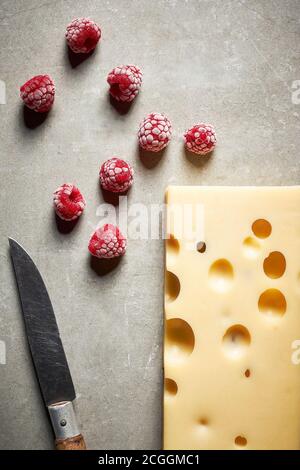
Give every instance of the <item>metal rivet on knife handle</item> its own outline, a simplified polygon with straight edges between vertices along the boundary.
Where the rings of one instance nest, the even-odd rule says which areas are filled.
[[[73,406],[72,402],[63,402],[61,403],[55,404],[48,406],[48,409],[53,427],[56,438],[55,446],[59,450],[82,450],[86,449],[85,443],[83,438],[79,431]]]

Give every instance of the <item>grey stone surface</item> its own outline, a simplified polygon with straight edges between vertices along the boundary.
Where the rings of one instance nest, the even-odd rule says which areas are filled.
[[[129,195],[129,203],[162,203],[165,188],[169,183],[211,185],[284,185],[299,184],[300,105],[293,84],[300,78],[299,55],[299,24],[300,4],[299,0],[151,0],[70,1],[0,0],[0,79],[6,84],[6,105],[0,104],[1,207],[0,338],[7,345],[7,365],[0,365],[0,448],[52,449],[53,440],[32,367],[8,252],[7,236],[12,236],[25,246],[36,262],[49,289],[78,395],[76,407],[89,448],[115,449],[161,448],[161,406],[163,241],[130,240],[127,254],[118,267],[106,275],[100,276],[91,268],[87,248],[90,233],[99,220],[95,210],[103,200],[98,187],[98,169],[101,162],[113,155],[124,156],[135,168],[135,183]],[[137,124],[150,111],[166,112],[173,124],[174,136],[167,150],[155,167],[147,168],[139,156],[136,138]],[[18,86],[37,73],[48,73],[54,78],[57,89],[55,106],[45,121],[33,130],[26,126]],[[110,69],[122,63],[134,63],[142,68],[144,75],[143,90],[127,114],[120,114],[111,104],[107,95],[106,76]],[[64,30],[69,21],[78,16],[89,16],[102,26],[103,38],[94,54],[75,68],[71,67],[64,40]],[[57,230],[51,203],[52,191],[63,181],[75,181],[87,198],[86,213],[70,234],[62,234]],[[218,149],[211,158],[198,161],[185,154],[182,144],[182,132],[199,120],[211,122],[217,127]]]

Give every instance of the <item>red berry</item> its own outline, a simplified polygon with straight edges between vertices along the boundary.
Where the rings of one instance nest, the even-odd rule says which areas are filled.
[[[165,115],[158,113],[151,113],[146,117],[140,125],[138,136],[140,146],[145,150],[156,152],[160,151],[167,146],[169,142],[171,137],[172,129],[171,124],[169,120]]]
[[[55,88],[54,83],[50,76],[46,75],[38,75],[28,80],[25,84],[20,87],[20,95],[25,105],[29,108],[37,112],[43,113],[44,112],[48,112],[52,106],[54,101],[55,92]]]
[[[96,46],[98,42],[101,37],[101,30],[97,24],[93,21],[87,18],[77,18],[72,21],[67,27],[66,33],[66,37],[67,43],[71,50],[76,53],[88,53],[93,50]]]
[[[131,102],[135,98],[138,93],[142,83],[142,73],[138,66],[131,65],[125,65],[114,68],[108,75],[107,80],[110,86],[110,94],[118,101],[127,102]]]
[[[85,200],[83,196],[77,187],[72,184],[68,184],[66,183],[59,187],[54,193],[54,207],[57,215],[62,219],[68,221],[74,220],[78,218],[82,213],[84,209],[86,204]]]
[[[92,236],[90,240],[88,248],[91,254],[96,257],[101,258],[112,258],[121,256],[125,254],[127,243],[127,241],[120,231],[119,228],[111,224],[106,224],[102,227],[97,229]]]
[[[134,172],[132,167],[125,161],[121,159],[114,157],[104,162],[101,167],[99,175],[100,177],[100,182],[103,189],[116,193],[122,193],[128,190],[131,186],[133,182],[133,176]]]
[[[184,137],[187,150],[200,155],[205,155],[211,152],[215,148],[216,144],[216,137],[214,127],[208,124],[201,123],[196,125],[195,125],[185,133]]]

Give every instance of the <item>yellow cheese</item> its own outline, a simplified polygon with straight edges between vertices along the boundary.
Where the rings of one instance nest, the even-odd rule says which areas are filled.
[[[300,449],[300,353],[300,303],[300,187],[171,187],[167,191],[167,232],[170,237],[166,242],[165,315],[164,367],[165,377],[164,406],[164,449]],[[192,218],[192,235],[186,228]]]

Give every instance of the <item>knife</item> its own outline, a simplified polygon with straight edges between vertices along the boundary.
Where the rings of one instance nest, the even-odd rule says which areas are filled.
[[[55,446],[57,450],[86,450],[84,439],[80,433],[76,422],[76,418],[72,402],[76,397],[74,386],[61,340],[52,305],[44,283],[40,274],[33,261],[25,250],[13,239],[9,238],[10,251],[17,283],[27,336],[34,366],[44,401],[49,413],[56,439]]]

